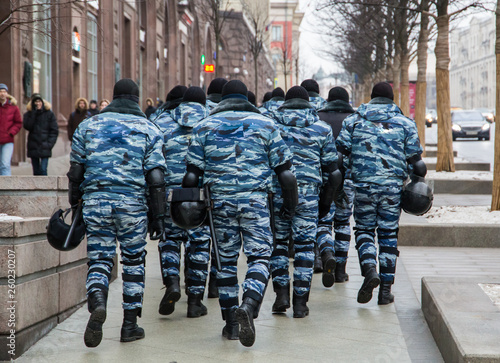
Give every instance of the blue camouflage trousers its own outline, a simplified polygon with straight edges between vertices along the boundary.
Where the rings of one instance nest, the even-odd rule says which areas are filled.
[[[108,291],[111,272],[113,265],[113,259],[116,253],[116,244],[119,244],[123,269],[122,277],[123,283],[123,309],[128,310],[142,307],[145,279],[145,267],[147,223],[147,206],[143,203],[134,199],[120,200],[91,199],[84,202],[83,215],[86,226],[87,239],[88,269],[86,288],[88,295],[97,290]]]
[[[316,240],[318,217],[318,203],[319,199],[318,195],[299,195],[299,202],[292,220],[284,220],[279,217],[279,211],[283,203],[282,197],[274,197],[274,203],[275,211],[276,247],[272,253],[271,262],[271,272],[273,281],[282,286],[288,285],[290,281],[289,270],[288,240],[291,234],[294,244],[295,251],[294,266],[294,273],[293,290],[296,295],[303,295],[308,293],[310,289],[313,272],[314,256],[314,245]]]
[[[382,281],[393,282],[396,266],[396,260],[399,253],[397,249],[397,241],[399,221],[401,208],[400,203],[402,191],[402,186],[395,184],[382,186],[374,184],[365,183],[355,186],[354,212],[356,247],[359,257],[360,265],[371,264],[376,265],[377,251],[374,240],[376,229],[379,248],[379,252],[378,256],[380,277]]]
[[[354,189],[352,180],[348,179],[345,179],[344,184],[344,191],[348,198],[349,202],[346,208],[336,208],[335,203],[333,203],[329,212],[326,216],[319,220],[316,240],[321,254],[322,253],[327,250],[331,250],[334,254],[337,262],[344,262],[347,260],[351,237],[350,218],[352,214],[352,210],[354,197]],[[333,237],[332,233],[332,228],[335,234]]]
[[[217,273],[217,283],[219,295],[219,303],[222,310],[236,309],[239,305],[238,295],[239,291],[237,272],[237,263],[241,246],[247,258],[248,269],[242,286],[243,292],[243,298],[249,297],[261,303],[269,278],[269,264],[272,248],[272,235],[270,227],[269,211],[266,198],[234,198],[218,196],[213,196],[214,207],[213,211],[214,223],[219,249],[222,270]]]
[[[188,293],[198,295],[204,295],[206,280],[208,273],[208,268],[210,241],[210,233],[207,226],[203,226],[189,230],[185,230],[177,226],[168,218],[165,225],[166,241],[160,241],[158,245],[160,256],[160,261],[163,280],[168,276],[179,276],[180,262],[180,249],[182,244],[185,243],[185,254],[187,254],[187,261],[188,268],[186,281]]]

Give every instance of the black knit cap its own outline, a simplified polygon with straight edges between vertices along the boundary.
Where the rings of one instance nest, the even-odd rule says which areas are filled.
[[[263,103],[269,101],[272,97],[272,92],[266,92],[264,95],[262,102]]]
[[[335,87],[329,90],[328,99],[327,101],[329,102],[337,100],[341,100],[346,102],[349,103],[349,95],[347,91],[342,87]]]
[[[122,98],[131,100],[139,104],[139,88],[137,84],[133,80],[128,78],[120,79],[114,86],[113,93],[113,99]]]
[[[271,98],[278,97],[284,98],[285,96],[285,92],[279,87],[277,88],[276,88],[272,91]]]
[[[319,94],[319,86],[317,82],[313,79],[305,79],[301,84],[301,86],[305,88],[307,92],[314,92]]]
[[[254,93],[250,91],[249,90],[247,94],[248,100],[252,105],[256,106],[256,98]]]
[[[247,94],[248,90],[245,84],[242,82],[238,80],[231,80],[224,85],[222,89],[221,95],[223,100],[227,98],[241,98],[247,100],[248,100]]]
[[[206,101],[206,97],[205,93],[202,88],[194,86],[188,88],[183,97],[183,102],[196,102],[205,105]]]
[[[307,101],[309,101],[309,96],[306,89],[304,87],[300,86],[292,86],[288,91],[286,95],[285,100],[293,99],[296,98],[303,99]]]
[[[166,100],[167,101],[175,100],[176,99],[183,98],[184,95],[187,90],[187,87],[182,85],[177,85],[171,89],[167,95]]]
[[[385,82],[378,82],[373,88],[371,95],[371,99],[378,97],[384,97],[389,99],[394,100],[393,88],[392,87],[389,83]]]
[[[220,94],[222,93],[222,89],[225,84],[229,82],[226,79],[222,78],[214,78],[216,79],[212,80],[209,86],[207,91],[207,95],[209,95],[213,93]]]

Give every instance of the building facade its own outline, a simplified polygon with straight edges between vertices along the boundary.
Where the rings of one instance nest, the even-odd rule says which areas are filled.
[[[450,54],[451,58],[450,69],[450,73],[451,107],[461,107],[465,109],[478,108],[482,108],[495,109],[495,103],[496,91],[495,84],[496,80],[495,49],[496,30],[495,29],[495,17],[493,15],[486,18],[480,18],[474,17],[470,22],[469,27],[458,29],[450,34]]]

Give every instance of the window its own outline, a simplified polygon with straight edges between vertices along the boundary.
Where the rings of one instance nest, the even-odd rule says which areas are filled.
[[[87,52],[88,74],[88,98],[98,100],[98,53],[97,30],[97,19],[93,15],[89,13],[88,16],[88,24],[87,29],[88,33]]]
[[[45,4],[47,0],[36,0],[35,3],[39,4],[33,14],[33,22],[34,26],[33,37],[33,93],[40,93],[43,98],[51,102],[52,101],[51,82],[52,75],[51,72],[51,40],[50,36],[51,28],[50,16],[51,16],[50,6]]]
[[[271,41],[282,41],[282,26],[272,26],[272,37]]]

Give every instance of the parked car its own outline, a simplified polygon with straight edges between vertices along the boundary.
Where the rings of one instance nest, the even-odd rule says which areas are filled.
[[[475,110],[458,110],[456,111],[452,111],[451,115],[452,129],[452,134],[453,140],[460,138],[478,138],[478,140],[484,139],[485,140],[490,140],[490,124],[480,112]]]
[[[481,112],[482,114],[488,122],[493,123],[495,120],[495,111],[487,108],[475,108],[474,110]]]
[[[426,113],[425,122],[427,127],[432,127],[433,122],[434,123],[437,123],[437,113],[435,109],[427,109]]]

